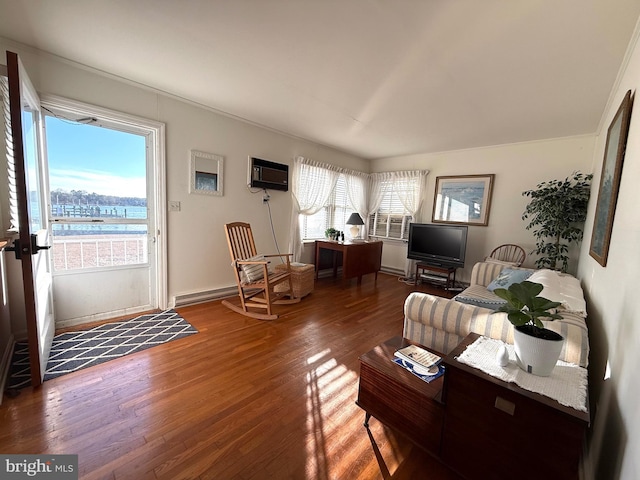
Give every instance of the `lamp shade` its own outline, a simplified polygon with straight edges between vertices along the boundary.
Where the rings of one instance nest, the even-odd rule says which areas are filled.
[[[364,225],[363,219],[361,217],[357,212],[353,212],[350,216],[346,222],[347,225]]]

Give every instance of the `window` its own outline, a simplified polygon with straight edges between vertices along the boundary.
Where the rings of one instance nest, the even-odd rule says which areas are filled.
[[[383,174],[378,180],[381,184],[379,190],[383,192],[381,201],[377,211],[370,215],[369,222],[369,236],[388,239],[408,240],[409,225],[413,220],[411,213],[406,207],[407,199],[419,197],[421,175],[405,175],[397,176],[393,174]]]
[[[147,167],[150,137],[143,126],[126,124],[107,117],[82,116],[72,111],[51,107],[45,115],[50,193],[50,214],[53,238],[52,255],[54,272],[147,265],[149,261],[148,242],[149,222]]]
[[[420,207],[422,194],[428,171],[402,171],[367,174],[340,168],[301,157],[297,157],[294,164],[292,189],[295,197],[298,202],[299,222],[292,230],[292,244],[302,246],[301,240],[323,239],[325,230],[330,227],[343,231],[347,230],[346,222],[351,214],[356,211],[363,212],[377,209],[368,219],[368,235],[379,238],[407,241],[409,226]]]
[[[311,215],[300,215],[300,226],[303,240],[324,238],[324,233],[327,228],[332,227],[338,230],[343,231],[347,230],[346,221],[354,210],[350,205],[347,192],[346,179],[344,174],[340,174],[335,187],[328,199],[323,208],[315,214]]]

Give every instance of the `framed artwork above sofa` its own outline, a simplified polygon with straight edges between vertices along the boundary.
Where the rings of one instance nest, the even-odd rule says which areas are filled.
[[[486,226],[488,225],[494,174],[484,175],[450,176],[440,176],[436,178],[435,194],[434,199],[432,221],[436,223],[447,223]]]

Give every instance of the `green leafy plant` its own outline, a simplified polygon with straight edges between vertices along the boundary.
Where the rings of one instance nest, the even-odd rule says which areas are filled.
[[[496,311],[507,313],[508,320],[516,327],[520,327],[527,326],[527,332],[532,335],[541,337],[544,325],[540,319],[551,320],[562,319],[563,317],[555,312],[556,308],[562,304],[559,302],[554,302],[546,298],[539,296],[543,289],[542,285],[534,282],[526,281],[512,284],[508,289],[499,288],[494,290],[495,294],[507,302]]]
[[[335,238],[335,237],[338,232],[339,231],[332,227],[325,229],[325,237],[328,238]]]
[[[535,189],[524,191],[523,195],[531,198],[522,216],[522,220],[530,220],[525,229],[533,229],[533,234],[536,239],[536,249],[532,252],[539,256],[535,263],[538,268],[559,269],[566,273],[568,267],[568,252],[570,243],[579,243],[583,237],[582,227],[585,220],[593,175],[574,172],[573,175],[562,180],[555,180],[539,183]]]

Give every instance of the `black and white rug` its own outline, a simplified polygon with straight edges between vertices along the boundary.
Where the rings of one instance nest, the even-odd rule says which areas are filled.
[[[85,331],[67,332],[54,337],[44,378],[45,381],[69,373],[92,366],[174,340],[197,333],[196,329],[173,310],[168,310],[160,313],[142,315],[128,321],[106,323]],[[18,342],[15,347],[10,374],[6,389],[18,389],[30,384],[30,376],[27,346],[26,342]]]

